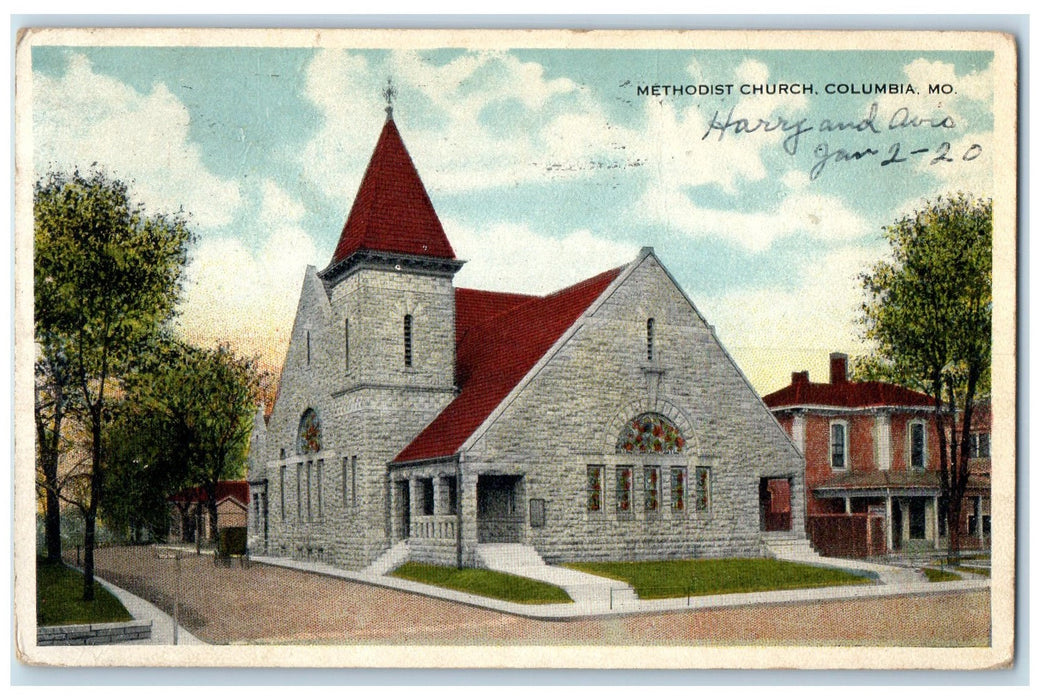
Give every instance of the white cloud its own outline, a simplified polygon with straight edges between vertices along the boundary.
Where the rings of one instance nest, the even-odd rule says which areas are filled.
[[[478,231],[460,225],[452,221],[445,221],[444,226],[458,257],[468,262],[455,277],[456,286],[541,295],[552,292],[633,260],[638,252],[638,246],[603,239],[586,230],[576,230],[559,239],[543,235],[520,224],[499,223]]]
[[[280,186],[271,179],[262,181],[262,198],[259,216],[260,222],[266,225],[279,224],[290,222],[298,222],[302,219],[306,212],[305,208],[302,203],[294,199]]]
[[[646,190],[638,208],[640,212],[672,227],[690,237],[717,237],[740,245],[748,250],[758,252],[768,249],[773,243],[785,237],[799,235],[822,241],[847,241],[855,239],[870,231],[870,224],[861,216],[847,206],[843,200],[834,196],[814,193],[806,189],[792,191],[765,210],[750,212],[743,212],[730,209],[713,209],[697,205],[684,195],[663,187],[651,185]]]
[[[885,250],[880,245],[876,247],[846,247],[837,249],[805,263],[791,278],[801,280],[796,287],[747,290],[699,300],[699,307],[716,327],[719,337],[757,390],[764,395],[789,383],[791,372],[809,369],[812,381],[825,381],[829,352],[846,352],[853,355],[864,352],[857,323],[862,294],[858,276],[881,258]]]
[[[56,79],[36,72],[33,76],[33,132],[34,166],[38,177],[53,169],[70,171],[74,168],[89,169],[95,162],[111,176],[130,181],[134,197],[144,202],[149,211],[176,211],[182,207],[193,215],[194,222],[201,227],[220,227],[230,222],[241,200],[238,184],[213,175],[202,163],[199,147],[189,139],[189,114],[186,108],[162,83],[156,82],[148,93],[140,93],[116,79],[94,72],[92,64],[83,55],[71,54],[65,74]]]
[[[302,206],[270,181],[262,186],[266,195],[260,218],[270,235],[259,252],[254,254],[237,238],[204,238],[193,253],[187,272],[186,291],[179,322],[184,333],[198,343],[211,345],[223,340],[233,341],[239,352],[259,356],[270,365],[278,367],[284,358],[306,265],[315,261],[317,252],[314,242],[295,222],[303,213]]]
[[[564,146],[586,166],[600,143],[589,143],[589,136],[608,132],[597,105],[580,94],[575,84],[566,79],[546,79],[542,65],[497,52],[466,53],[443,65],[433,65],[414,52],[393,53],[385,70],[392,74],[399,95],[396,119],[427,188],[433,193],[465,191],[546,179],[548,159],[559,158]],[[376,136],[385,118],[377,96],[385,80],[365,58],[348,52],[321,51],[307,67],[305,93],[322,114],[322,126],[300,154],[305,176],[334,200],[349,201],[356,192]],[[500,103],[522,105],[524,122],[503,133],[480,121],[486,107]],[[546,104],[554,95],[572,94],[582,107],[569,113],[546,109]],[[575,177],[582,168],[566,168],[552,172],[555,177]],[[422,119],[409,116],[409,110],[422,110]],[[580,124],[570,121],[580,116]]]
[[[651,180],[673,189],[714,183],[732,192],[741,182],[762,180],[767,174],[761,159],[762,149],[779,147],[786,134],[780,130],[737,136],[702,139],[709,126],[708,117],[696,103],[646,99],[640,124],[629,128],[611,121],[597,100],[605,97],[566,78],[548,78],[542,65],[500,52],[467,53],[438,66],[415,52],[394,52],[383,69],[392,74],[399,96],[396,118],[425,184],[432,194],[468,191],[564,178],[582,178],[603,170],[636,166],[649,170]],[[322,114],[322,126],[300,155],[305,176],[333,199],[347,202],[354,196],[384,116],[376,96],[384,83],[376,66],[357,54],[323,50],[308,66],[304,92]],[[755,121],[781,111],[788,117],[806,107],[804,95],[758,96],[741,97],[735,112]],[[768,68],[760,62],[746,61],[737,68],[741,75],[764,82],[768,80]],[[509,109],[510,125],[481,121],[488,109]],[[409,117],[409,110],[422,110],[422,119]],[[696,75],[700,67],[692,61],[687,70]]]

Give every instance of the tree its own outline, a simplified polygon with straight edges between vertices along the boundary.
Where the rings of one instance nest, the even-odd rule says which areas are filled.
[[[970,431],[976,398],[987,394],[990,380],[992,305],[992,202],[959,194],[934,201],[885,228],[892,258],[879,262],[861,277],[866,296],[862,308],[866,339],[874,345],[873,353],[866,361],[869,371],[923,391],[933,398],[933,422],[939,443],[940,484],[949,536],[949,555],[959,555],[961,510],[969,476],[968,466]]]
[[[169,512],[167,498],[185,482],[187,465],[180,454],[176,426],[149,410],[129,394],[114,410],[115,417],[106,427],[105,436],[107,463],[105,473],[106,481],[101,511],[106,527],[121,534],[125,541],[140,543],[143,532],[152,537],[163,538],[167,531]]]
[[[142,204],[131,203],[126,185],[97,171],[84,175],[77,171],[71,174],[52,173],[36,182],[34,192],[35,333],[45,350],[51,345],[61,349],[68,364],[69,383],[80,406],[89,447],[85,502],[81,504],[84,517],[84,600],[92,600],[96,520],[105,481],[104,428],[110,417],[112,387],[131,365],[136,351],[161,325],[172,317],[192,236],[182,215],[146,215]]]
[[[67,437],[63,435],[63,425],[71,407],[69,367],[64,352],[54,344],[53,339],[42,339],[37,344],[37,355],[34,365],[34,420],[36,431],[36,445],[37,487],[41,491],[45,504],[44,524],[46,549],[46,558],[49,563],[58,563],[61,559],[61,484],[59,469],[61,454],[66,449]]]
[[[175,342],[155,347],[150,354],[151,368],[137,375],[133,383],[133,392],[149,415],[164,423],[163,433],[169,436],[171,447],[168,453],[178,464],[169,464],[166,469],[184,474],[180,486],[200,486],[204,491],[211,524],[210,538],[215,540],[217,532],[217,482],[242,476],[257,403],[260,397],[262,376],[257,369],[255,360],[238,357],[226,344],[213,349],[202,349]]]

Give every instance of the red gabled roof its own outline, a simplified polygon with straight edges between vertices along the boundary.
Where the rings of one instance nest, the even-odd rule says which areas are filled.
[[[230,497],[234,499],[244,506],[249,506],[249,490],[248,481],[218,481],[216,491],[216,499],[218,503]],[[206,497],[206,491],[201,487],[189,487],[170,496],[169,501],[183,503],[192,503],[204,501]]]
[[[460,344],[467,333],[472,329],[511,308],[537,297],[530,295],[461,288],[455,288],[455,324],[456,348]]]
[[[456,375],[460,393],[393,461],[407,462],[453,455],[527,374],[530,370],[618,276],[622,268],[616,268],[547,296],[522,299],[492,298],[496,293],[472,294],[473,290],[460,290],[474,305],[463,313],[474,319],[482,302],[489,317],[465,331],[457,347]],[[499,303],[506,308],[495,315],[489,315]],[[489,295],[481,300],[479,294]]]
[[[366,250],[455,259],[455,254],[445,234],[424,186],[392,119],[387,119],[376,145],[331,261],[330,265],[341,261],[360,250]]]
[[[846,408],[859,408],[883,406],[906,406],[926,408],[934,405],[932,399],[926,395],[897,385],[876,381],[858,382],[848,381],[833,383],[814,383],[806,381],[794,381],[790,385],[763,397],[765,404],[772,409],[790,406],[828,406]]]

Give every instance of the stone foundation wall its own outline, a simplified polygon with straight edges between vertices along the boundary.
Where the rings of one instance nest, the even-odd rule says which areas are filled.
[[[41,627],[37,628],[37,646],[78,645],[92,645],[111,644],[151,638],[152,622],[131,621],[119,623],[102,623]]]

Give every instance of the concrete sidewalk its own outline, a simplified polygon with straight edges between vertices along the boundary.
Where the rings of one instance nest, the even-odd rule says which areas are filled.
[[[174,622],[172,618],[153,604],[134,595],[100,578],[94,577],[96,581],[118,598],[123,605],[136,621],[152,621],[151,638],[122,643],[129,645],[174,645]],[[182,645],[202,645],[206,643],[195,637],[184,628],[180,627],[177,634],[177,644]]]
[[[586,617],[737,607],[767,604],[847,600],[985,590],[989,588],[989,579],[962,580],[939,583],[917,582],[882,583],[878,585],[866,585],[800,589],[648,600],[625,596],[583,596],[571,604],[527,605],[498,600],[383,575],[341,569],[328,564],[254,555],[250,560],[259,563],[318,574],[417,594],[525,617],[544,620],[567,620]],[[859,561],[833,560],[843,562],[849,570],[865,570]],[[630,589],[625,583],[617,581],[618,590]]]

